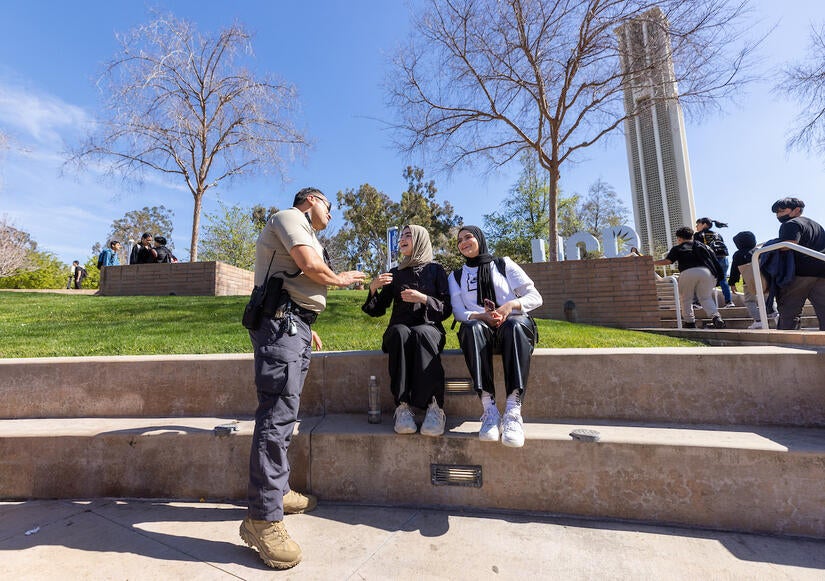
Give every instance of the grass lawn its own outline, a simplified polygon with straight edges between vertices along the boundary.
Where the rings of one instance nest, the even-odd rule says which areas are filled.
[[[112,297],[42,293],[0,292],[0,358],[145,354],[192,354],[249,352],[251,348],[247,332],[239,323],[247,297],[192,297],[174,296],[152,297]],[[342,290],[329,292],[327,309],[313,326],[322,338],[325,350],[380,350],[382,336],[389,317],[371,318],[361,312],[360,307],[365,298],[365,291]],[[697,346],[701,343],[652,334],[550,320],[537,320],[540,336],[539,348],[562,348]],[[447,349],[458,349],[456,332],[449,329],[450,318],[447,322]]]

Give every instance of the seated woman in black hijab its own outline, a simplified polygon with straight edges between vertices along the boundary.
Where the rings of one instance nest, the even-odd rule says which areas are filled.
[[[422,435],[437,436],[443,434],[446,418],[442,410],[444,402],[444,372],[440,356],[445,344],[445,332],[442,321],[451,315],[450,298],[446,272],[441,265],[434,262],[429,235],[425,227],[410,225],[402,229],[399,241],[399,249],[402,259],[398,267],[379,275],[370,283],[369,294],[362,310],[369,315],[375,317],[384,315],[388,306],[393,305],[388,327],[383,336],[382,350],[389,355],[390,386],[396,405],[394,430],[400,434],[410,434],[418,431],[411,406],[428,410],[420,430]]]
[[[503,445],[520,448],[524,443],[523,420],[521,414],[521,403],[528,381],[531,355],[538,336],[534,323],[527,313],[542,305],[542,297],[524,270],[507,257],[494,259],[489,253],[484,235],[477,226],[463,226],[458,233],[458,249],[465,258],[465,265],[448,278],[454,318],[461,323],[458,338],[476,390],[481,398],[483,409],[479,439],[483,441],[498,441],[500,434]],[[503,420],[496,406],[492,361],[494,352],[502,355],[507,400]]]

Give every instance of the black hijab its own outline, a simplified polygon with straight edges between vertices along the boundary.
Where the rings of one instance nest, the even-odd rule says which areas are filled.
[[[483,307],[485,298],[490,300],[498,307],[493,284],[490,264],[493,260],[493,256],[489,254],[485,238],[482,232],[477,226],[461,226],[459,233],[464,230],[469,232],[477,239],[479,250],[478,256],[471,258],[465,257],[465,264],[469,267],[478,267],[477,282],[477,304]]]

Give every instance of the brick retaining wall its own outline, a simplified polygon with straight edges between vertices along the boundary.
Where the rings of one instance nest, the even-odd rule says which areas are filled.
[[[154,264],[144,264],[106,267],[101,270],[100,294],[112,296],[153,295],[221,296],[234,295],[247,295],[251,292],[254,282],[253,272],[235,267],[224,262],[190,262]]]
[[[564,305],[567,300],[575,301],[577,322],[619,327],[659,327],[660,323],[652,257],[644,256],[525,264],[521,265],[529,276],[533,279],[544,300],[543,305],[533,313],[536,317],[565,320]]]
[[[522,264],[523,268],[535,282],[544,299],[544,305],[534,313],[537,317],[565,320],[564,305],[569,299],[575,302],[578,322],[621,327],[658,327],[660,323],[652,261],[651,257],[625,257],[618,258]],[[247,295],[252,291],[254,276],[252,272],[220,262],[198,262],[194,263],[147,264],[107,267],[101,273],[100,294],[116,296],[141,295],[170,295],[210,296]]]

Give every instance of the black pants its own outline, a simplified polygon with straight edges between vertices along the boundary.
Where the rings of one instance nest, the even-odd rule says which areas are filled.
[[[481,320],[472,320],[461,324],[458,334],[459,342],[476,391],[481,395],[483,390],[495,396],[495,389],[492,360],[495,353],[501,353],[504,372],[506,393],[508,396],[518,389],[523,397],[528,381],[530,366],[530,359],[537,338],[535,324],[527,315],[511,315],[495,330]]]
[[[425,324],[412,326],[397,324],[388,327],[383,336],[382,350],[389,355],[388,367],[390,378],[390,386],[396,405],[404,402],[419,408],[426,408],[434,396],[440,408],[444,406],[444,372],[440,356],[445,344],[445,334],[434,326]]]
[[[820,330],[825,330],[825,278],[804,276],[796,276],[786,287],[781,288],[777,296],[777,309],[779,313],[779,320],[776,329],[785,330],[791,330],[795,328],[797,319],[801,316],[806,299],[810,301],[818,318]]]
[[[290,469],[287,453],[298,414],[302,389],[309,368],[311,353],[311,327],[298,317],[293,318],[298,332],[293,336],[286,334],[287,326],[284,320],[265,317],[258,329],[249,332],[254,349],[255,377],[258,401],[250,458],[250,472],[248,490],[248,510],[250,518],[257,520],[278,521],[283,520],[283,497],[290,489],[288,482]]]

